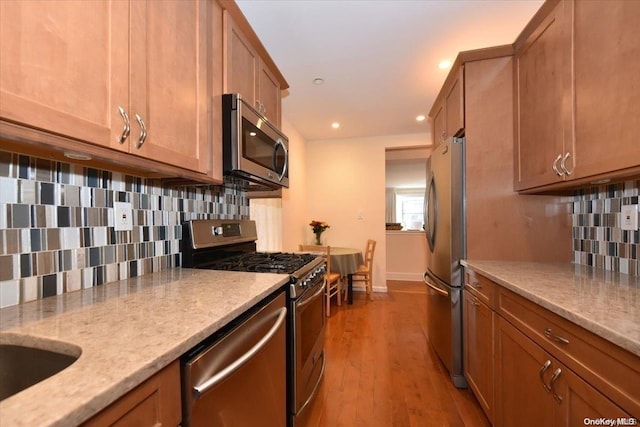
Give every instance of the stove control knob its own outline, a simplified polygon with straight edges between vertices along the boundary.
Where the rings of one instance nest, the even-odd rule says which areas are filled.
[[[219,226],[217,227],[212,227],[212,235],[217,236],[222,236],[224,231],[223,232],[223,227]]]

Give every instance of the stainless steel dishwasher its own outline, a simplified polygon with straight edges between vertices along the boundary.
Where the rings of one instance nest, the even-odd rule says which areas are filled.
[[[287,418],[286,323],[287,311],[285,293],[281,292],[274,297],[251,311],[183,356],[182,360],[183,406],[182,427],[214,426],[246,426],[285,427]]]

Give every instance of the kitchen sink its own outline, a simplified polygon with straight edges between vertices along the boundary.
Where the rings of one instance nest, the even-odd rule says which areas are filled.
[[[78,354],[74,355],[65,354],[53,351],[20,345],[2,343],[0,347],[0,401],[5,399],[60,372],[75,362],[81,354],[79,348],[71,346],[70,352]]]

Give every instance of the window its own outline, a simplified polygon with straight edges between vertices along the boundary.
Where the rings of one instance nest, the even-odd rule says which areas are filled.
[[[423,214],[424,204],[424,189],[418,190],[397,190],[395,199],[396,213],[396,220],[402,223],[404,230],[422,230],[424,218]]]

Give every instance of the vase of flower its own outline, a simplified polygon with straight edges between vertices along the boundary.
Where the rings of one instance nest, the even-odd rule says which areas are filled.
[[[312,227],[312,230],[315,236],[315,244],[321,246],[322,242],[321,238],[322,234],[326,229],[331,227],[326,222],[322,221],[320,221],[312,220],[309,225]]]

